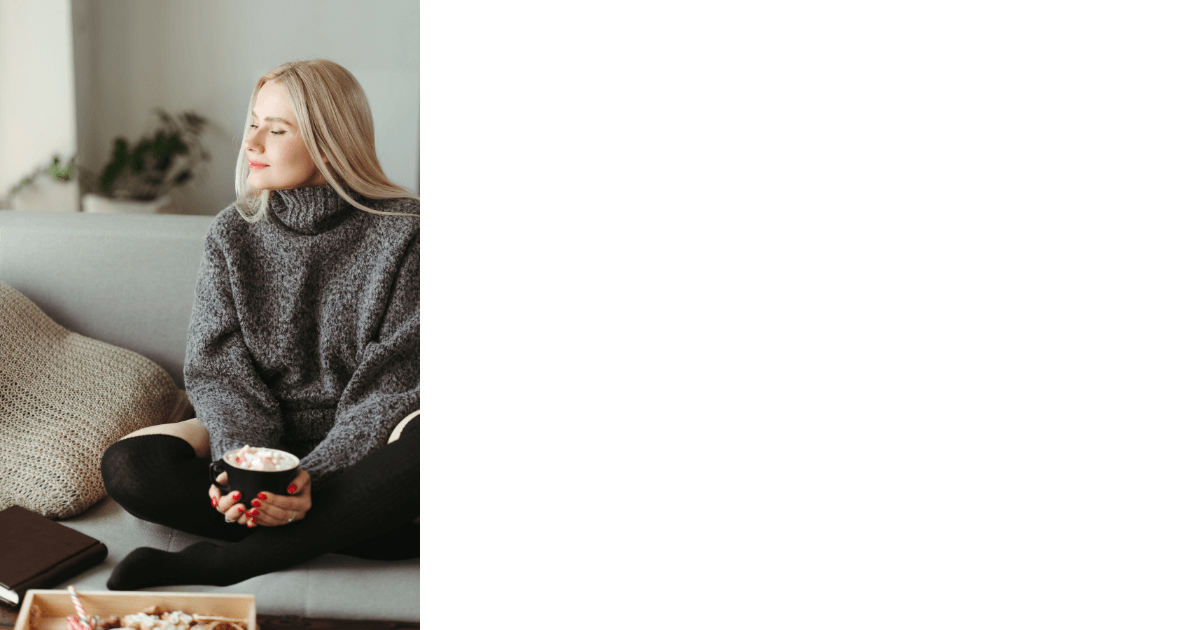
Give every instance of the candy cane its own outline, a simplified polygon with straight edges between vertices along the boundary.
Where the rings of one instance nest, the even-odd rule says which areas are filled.
[[[69,594],[77,614],[77,624],[86,630],[90,629],[90,626],[86,620],[89,618],[80,601],[76,591],[73,586],[68,586]],[[68,618],[68,623],[70,623],[72,619]]]

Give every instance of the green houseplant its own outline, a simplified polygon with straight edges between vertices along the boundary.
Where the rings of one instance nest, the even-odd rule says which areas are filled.
[[[88,194],[84,199],[84,210],[96,212],[156,212],[170,203],[168,192],[191,181],[200,165],[211,157],[199,139],[209,122],[197,113],[186,111],[174,116],[157,108],[158,125],[133,144],[121,137],[114,139],[111,159],[100,173],[95,187],[101,195]]]
[[[44,174],[56,181],[65,182],[71,181],[74,174],[75,162],[74,155],[64,164],[56,153],[48,164],[40,166],[33,172],[23,178],[9,190],[8,196],[10,199],[18,194],[26,187],[33,184],[37,177]]]
[[[0,202],[0,208],[54,210],[78,210],[78,174],[74,155],[65,162],[56,153],[49,162],[40,166],[13,185],[6,196]],[[70,185],[71,191],[62,191]]]

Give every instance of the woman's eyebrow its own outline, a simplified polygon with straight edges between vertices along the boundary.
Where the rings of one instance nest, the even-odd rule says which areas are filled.
[[[267,117],[265,120],[268,122],[276,122],[284,124],[290,126],[295,126],[287,120],[277,117]],[[256,119],[259,117],[252,110],[252,117]]]

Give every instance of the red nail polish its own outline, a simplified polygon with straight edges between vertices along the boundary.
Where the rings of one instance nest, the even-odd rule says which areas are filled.
[[[211,498],[211,503],[213,507],[216,507],[218,503],[218,500],[215,498]]]
[[[235,491],[231,496],[231,498],[235,501],[239,500],[241,498],[241,494],[239,491]]]
[[[238,505],[236,506],[239,513],[243,512],[244,511],[244,507],[240,505]]]
[[[253,507],[257,507],[261,506],[261,502],[257,499],[255,499],[251,502]]]
[[[257,508],[253,509],[252,509],[246,514],[249,516],[253,517],[257,516],[258,512]]]
[[[256,519],[254,518],[250,518],[249,521],[249,525],[253,526],[256,525]]]
[[[290,484],[287,490],[289,494],[294,494],[297,490],[297,488],[296,484]]]
[[[257,495],[257,499],[265,501],[267,498],[267,496],[265,492],[261,492]]]

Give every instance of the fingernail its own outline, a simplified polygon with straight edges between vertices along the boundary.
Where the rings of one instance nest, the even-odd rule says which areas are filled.
[[[255,526],[256,524],[256,519],[254,518],[250,518],[248,522],[250,526]]]
[[[238,491],[236,491],[232,493],[231,498],[235,501],[239,500],[241,497],[241,493]]]
[[[215,498],[211,498],[211,503],[213,507],[216,507],[218,502],[219,501]]]
[[[258,507],[262,505],[259,499],[255,499],[251,502],[254,507]]]
[[[294,484],[290,484],[287,490],[289,494],[293,494],[297,491],[297,486]]]
[[[266,496],[265,492],[261,492],[257,495],[257,499],[265,501],[267,498],[267,494]]]
[[[239,513],[243,512],[245,508],[241,505],[237,505],[236,507]]]
[[[253,517],[257,516],[258,512],[259,511],[255,508],[250,510],[247,514],[249,516]]]

